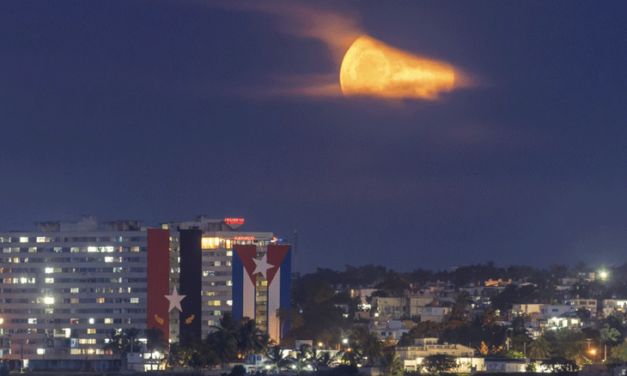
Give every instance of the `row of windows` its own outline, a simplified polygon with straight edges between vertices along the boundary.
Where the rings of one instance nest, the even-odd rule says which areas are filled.
[[[61,283],[76,283],[80,284],[97,283],[141,283],[146,282],[147,278],[123,278],[118,278],[55,278],[45,278],[44,281],[46,284]],[[11,284],[32,284],[36,283],[36,278],[19,277],[21,278],[0,278],[0,283]]]
[[[71,268],[45,267],[43,270],[45,274],[64,273],[62,274],[77,273],[116,273],[131,272],[133,273],[146,272],[148,268],[142,267],[120,267],[98,268]],[[0,273],[35,273],[37,274],[42,272],[42,268],[28,268],[24,267],[4,268],[0,267]]]
[[[147,247],[141,247],[137,246],[131,247],[96,246],[88,246],[86,247],[50,247],[46,248],[42,247],[22,247],[2,248],[2,253],[108,253],[139,252],[145,252]]]
[[[0,243],[37,243],[60,242],[68,243],[69,242],[135,242],[146,241],[146,236],[124,237],[113,237],[107,236],[93,237],[65,237],[61,236],[53,237],[40,236],[34,237],[15,236],[13,237],[0,237]]]
[[[107,303],[118,304],[122,303],[139,304],[139,297],[135,297],[133,298],[71,298],[59,299],[59,303],[74,304],[85,304],[98,303],[102,304]],[[0,303],[29,303],[33,304],[38,303],[43,303],[43,298],[23,298],[17,299],[11,298],[1,299],[0,297]]]
[[[142,258],[136,257],[114,257],[103,257],[99,258],[91,257],[84,257],[62,258],[45,258],[21,258],[17,257],[13,258],[0,258],[0,263],[52,263],[50,262],[59,263],[82,262],[138,262],[142,261]]]
[[[50,329],[24,328],[17,329],[13,328],[9,328],[2,330],[2,334],[29,334],[44,333],[49,334]],[[129,319],[131,318],[119,319],[109,318],[105,324],[146,324],[146,319]],[[110,333],[111,329],[103,329],[96,331],[101,334],[106,333]],[[87,330],[87,334],[96,334],[96,332],[91,333],[96,329],[91,328]],[[66,337],[65,333],[64,334],[56,335],[56,337]],[[98,324],[98,322],[95,323]]]
[[[208,307],[209,306],[220,306],[222,305],[222,301],[218,300],[211,300],[207,302]],[[226,303],[227,306],[232,306],[233,302],[232,300],[227,300]]]

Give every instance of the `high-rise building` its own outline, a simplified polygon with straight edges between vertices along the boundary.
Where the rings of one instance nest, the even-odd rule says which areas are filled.
[[[202,339],[219,321],[223,313],[233,311],[237,318],[243,305],[255,306],[253,319],[277,341],[280,336],[280,329],[290,325],[285,320],[277,324],[274,318],[279,307],[289,308],[289,246],[284,245],[269,232],[239,232],[243,219],[212,220],[200,217],[190,222],[171,222],[158,229],[143,228],[139,221],[120,221],[99,223],[92,217],[85,217],[78,223],[50,222],[38,223],[39,231],[27,232],[0,232],[0,348],[3,360],[35,369],[59,369],[106,370],[120,366],[115,355],[104,349],[112,335],[130,329],[160,329],[169,342],[178,342],[181,331]],[[254,283],[253,294],[241,295],[242,258],[239,246],[252,250],[248,263],[267,259],[266,273],[248,268],[246,274]],[[268,281],[274,281],[270,285],[276,290],[270,299],[273,312],[268,309]]]
[[[215,220],[199,217],[193,222],[173,222],[163,226],[169,228],[171,236],[172,268],[171,280],[172,288],[176,287],[179,294],[187,296],[181,301],[182,311],[173,310],[171,314],[170,337],[183,342],[201,339],[215,327],[226,312],[232,312],[237,319],[248,317],[255,320],[260,329],[268,332],[273,340],[279,342],[281,335],[289,326],[288,319],[277,325],[277,311],[281,306],[289,313],[289,293],[291,278],[291,259],[289,255],[289,246],[269,232],[243,232],[238,230],[245,220],[240,218],[227,218],[223,220]],[[266,270],[255,271],[256,260],[260,262],[270,256],[274,265],[269,265]],[[242,258],[239,249],[247,249],[246,274],[242,268]],[[277,274],[273,295],[268,294],[268,281],[273,281]],[[244,302],[250,307],[255,307],[242,315]],[[242,287],[246,280],[249,287],[244,295]],[[271,306],[268,306],[268,297],[275,297]],[[241,278],[245,274],[247,279]]]
[[[104,345],[112,329],[145,328],[147,304],[147,233],[137,221],[122,221],[99,224],[90,216],[77,223],[47,222],[38,224],[40,232],[18,232],[0,233],[0,312],[3,359],[24,360],[24,367],[44,367],[45,361],[88,360],[91,364],[59,364],[60,368],[109,368],[111,357],[105,355]]]

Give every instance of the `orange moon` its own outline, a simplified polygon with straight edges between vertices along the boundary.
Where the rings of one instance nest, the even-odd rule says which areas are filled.
[[[452,91],[456,82],[456,76],[453,67],[445,63],[425,59],[388,46],[381,42],[367,36],[361,36],[348,49],[341,64],[340,73],[340,84],[343,95],[362,95],[389,98],[406,98],[437,99],[440,93]]]

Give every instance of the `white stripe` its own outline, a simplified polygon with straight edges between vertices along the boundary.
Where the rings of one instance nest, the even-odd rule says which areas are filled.
[[[243,317],[247,317],[254,320],[255,318],[255,286],[252,282],[247,272],[244,267],[243,286]]]
[[[281,285],[280,281],[281,271],[280,267],[279,267],[274,277],[272,283],[268,287],[268,333],[271,339],[275,341],[278,344],[280,341],[280,321],[277,317],[277,311],[280,307],[280,299]]]

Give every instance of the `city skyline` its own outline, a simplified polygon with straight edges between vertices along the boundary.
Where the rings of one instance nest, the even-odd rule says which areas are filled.
[[[383,265],[400,272],[418,268],[438,270],[490,261],[500,265],[517,264],[536,266],[583,261],[590,265],[624,265],[627,218],[625,131],[624,86],[626,54],[623,18],[627,5],[617,2],[571,4],[514,2],[423,2],[407,3],[293,2],[283,7],[274,2],[147,2],[66,1],[44,2],[6,2],[0,5],[0,67],[3,71],[0,111],[3,115],[3,143],[0,160],[5,182],[0,188],[0,231],[26,230],[39,221],[74,221],[85,213],[104,221],[131,218],[150,226],[205,215],[209,218],[246,218],[246,231],[269,231],[292,242],[298,229],[298,271],[368,264]],[[410,61],[414,57],[464,81],[447,82],[419,97],[404,90],[365,91],[359,82],[340,88],[340,69],[349,47],[363,35]]]

